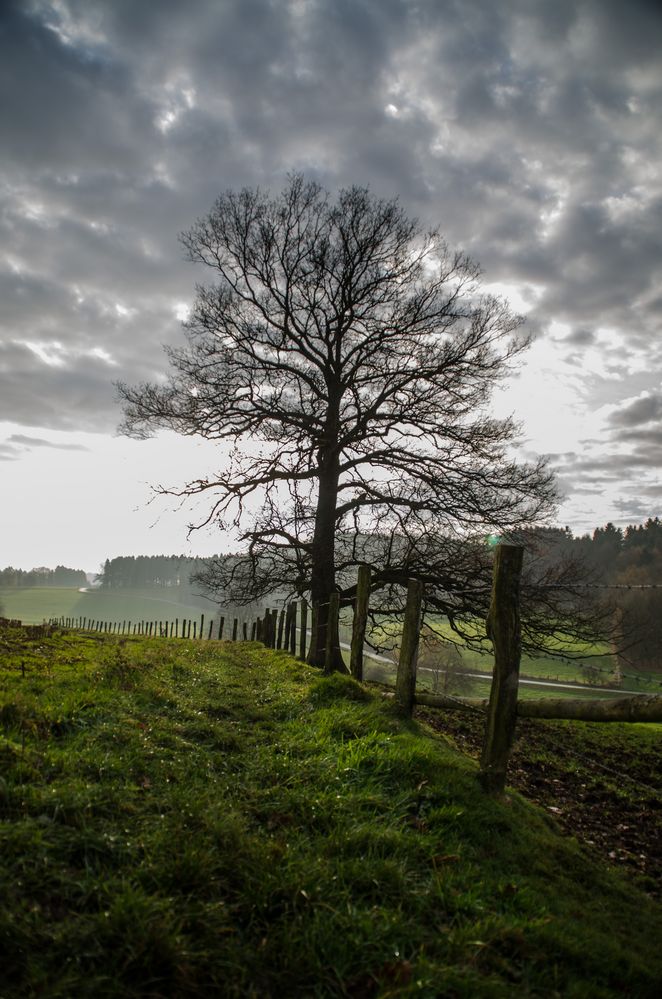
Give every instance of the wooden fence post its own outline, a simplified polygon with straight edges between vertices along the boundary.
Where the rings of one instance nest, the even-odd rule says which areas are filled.
[[[299,659],[305,662],[306,656],[307,632],[308,602],[304,596],[300,601],[300,614],[301,618],[300,629],[299,654]]]
[[[280,650],[282,648],[283,640],[283,635],[286,613],[284,607],[280,612],[278,625],[277,636],[276,648]]]
[[[296,657],[296,630],[297,610],[297,606],[296,602],[290,602],[290,610],[291,616],[289,638],[290,638],[289,649],[291,655]]]
[[[225,620],[224,616],[221,616],[219,621],[218,638],[220,640],[222,639],[223,635],[224,626]]]
[[[504,790],[508,760],[515,732],[521,647],[521,637],[519,603],[520,580],[523,558],[523,548],[511,545],[500,545],[495,550],[491,602],[486,624],[487,633],[492,642],[494,651],[494,669],[478,780],[485,791],[491,794],[500,794]]]
[[[310,663],[317,645],[317,635],[319,612],[317,603],[313,603],[311,609],[311,635],[307,658],[306,661]]]
[[[421,626],[421,613],[423,593],[423,585],[421,581],[416,579],[410,579],[408,585],[407,596],[400,653],[396,680],[395,695],[395,701],[398,713],[405,717],[411,717],[414,703],[416,683],[417,660]]]
[[[238,618],[233,618],[232,640],[234,642],[238,641],[237,640]]]
[[[350,661],[350,673],[358,681],[363,681],[363,649],[365,638],[371,578],[370,566],[361,564],[358,568],[358,576],[352,630]]]
[[[337,624],[339,612],[340,600],[340,595],[338,591],[334,590],[329,595],[327,624],[326,635],[325,662],[325,667],[324,672],[330,674],[333,670],[334,656],[337,646]]]

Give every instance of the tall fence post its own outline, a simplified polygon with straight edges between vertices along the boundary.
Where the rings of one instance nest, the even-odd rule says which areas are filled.
[[[412,717],[415,694],[418,650],[421,626],[421,615],[423,592],[423,585],[421,581],[416,579],[410,579],[408,583],[407,596],[399,661],[396,679],[395,698],[398,713],[405,717]]]
[[[283,644],[283,633],[285,622],[286,612],[284,608],[280,612],[277,633],[277,639],[276,648],[280,650]]]
[[[485,791],[491,794],[501,794],[504,789],[509,755],[515,733],[521,648],[521,635],[519,605],[520,581],[523,558],[523,548],[512,545],[500,545],[495,550],[491,602],[486,624],[487,635],[492,641],[494,652],[494,669],[478,780]]]
[[[317,644],[317,635],[319,612],[318,604],[313,602],[311,610],[311,636],[308,654],[306,661],[309,662],[314,655]]]
[[[286,644],[286,648],[292,656],[296,656],[296,629],[297,607],[296,602],[293,601],[289,603],[288,611],[290,619],[289,625],[289,629],[286,628],[287,635],[289,640]]]
[[[371,579],[371,571],[369,566],[363,564],[358,566],[358,576],[352,630],[350,661],[350,673],[358,681],[363,681],[363,650],[365,639]]]
[[[328,616],[326,620],[326,648],[324,652],[324,673],[333,673],[333,666],[335,649],[333,640],[334,636],[337,632],[337,628],[333,628],[333,622],[338,620],[338,615],[340,612],[340,595],[337,590],[332,590],[329,596],[329,605]]]
[[[306,657],[308,603],[304,596],[300,601],[300,618],[301,616],[300,627],[299,656],[300,660],[305,661]]]

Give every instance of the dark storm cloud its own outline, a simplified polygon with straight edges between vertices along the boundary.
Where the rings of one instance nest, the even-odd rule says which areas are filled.
[[[626,427],[634,427],[656,420],[662,422],[662,394],[649,394],[641,398],[637,399],[611,414],[609,422],[617,426]]]
[[[606,429],[636,430],[659,385],[653,373],[662,362],[662,181],[658,170],[662,155],[662,11],[659,4],[613,0],[513,0],[498,4],[485,0],[251,0],[136,3],[131,0],[34,0],[3,4],[0,16],[0,86],[12,97],[1,105],[0,194],[0,417],[30,426],[113,431],[119,417],[111,382],[154,377],[166,367],[160,345],[178,340],[177,306],[192,299],[194,282],[206,278],[185,262],[176,235],[209,209],[220,190],[245,184],[279,188],[288,169],[304,169],[329,187],[366,182],[380,195],[399,195],[405,207],[477,256],[489,280],[529,286],[535,301],[529,328],[560,345],[570,371],[586,368],[580,398],[589,409],[626,399]],[[569,460],[563,473],[570,488],[592,491],[600,473],[608,480],[660,457],[655,440],[640,438],[631,461],[615,459],[611,440]],[[591,351],[603,359],[600,371],[590,370]]]

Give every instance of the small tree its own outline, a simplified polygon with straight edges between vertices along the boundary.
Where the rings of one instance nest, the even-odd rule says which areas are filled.
[[[208,215],[181,237],[190,260],[210,267],[218,283],[200,288],[186,331],[188,346],[167,350],[172,372],[166,384],[118,385],[125,408],[124,433],[142,437],[162,428],[236,444],[226,468],[171,491],[184,496],[210,494],[208,522],[239,529],[245,558],[212,561],[201,578],[211,587],[223,587],[236,600],[252,600],[281,585],[309,595],[318,612],[309,661],[322,666],[327,636],[329,594],[339,587],[345,603],[352,598],[351,570],[360,560],[372,563],[375,588],[401,583],[427,557],[427,572],[469,532],[510,531],[533,523],[548,513],[553,497],[552,479],[543,464],[519,464],[508,455],[517,430],[511,419],[495,420],[486,409],[492,391],[528,343],[515,335],[521,322],[500,299],[480,293],[480,268],[463,252],[450,250],[436,230],[427,231],[406,215],[396,200],[380,200],[359,186],[340,191],[335,201],[315,183],[294,174],[280,197],[249,189],[223,194]]]

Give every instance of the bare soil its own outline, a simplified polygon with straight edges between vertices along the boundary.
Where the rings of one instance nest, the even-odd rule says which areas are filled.
[[[652,731],[642,732],[641,726],[522,720],[517,723],[516,737],[508,773],[508,784],[547,810],[567,835],[573,836],[588,849],[628,871],[644,890],[657,897],[662,897],[662,738]],[[461,750],[476,759],[480,755],[484,729],[484,715],[418,708],[415,715],[453,742]]]

